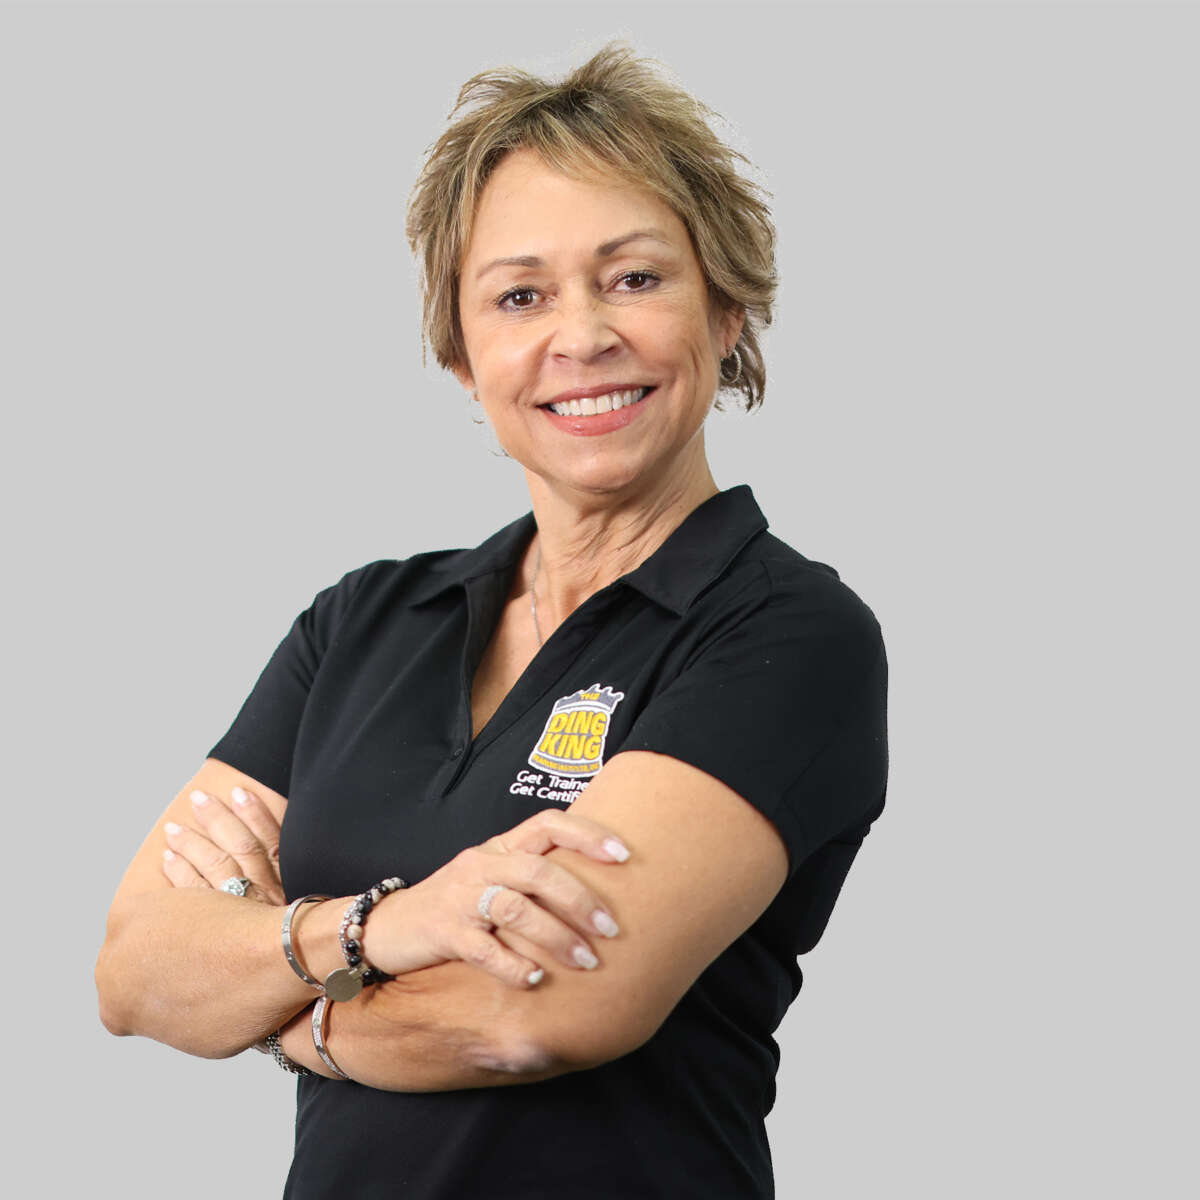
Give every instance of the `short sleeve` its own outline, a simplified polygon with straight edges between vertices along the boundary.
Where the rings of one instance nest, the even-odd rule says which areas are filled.
[[[292,760],[298,729],[316,673],[371,563],[348,572],[336,583],[318,592],[310,606],[296,617],[285,637],[280,641],[230,727],[208,752],[208,756],[229,764],[285,796],[289,794]]]
[[[813,575],[808,587],[794,582],[775,586],[762,604],[732,621],[696,652],[681,672],[640,714],[621,748],[655,751],[688,762],[725,783],[774,822],[788,850],[789,880],[807,857],[832,839],[860,841],[885,804],[888,765],[886,708],[888,665],[880,627],[870,609],[839,579]]]

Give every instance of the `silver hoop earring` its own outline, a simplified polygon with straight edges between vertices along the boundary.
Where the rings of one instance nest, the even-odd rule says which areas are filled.
[[[730,354],[721,360],[721,375],[722,383],[727,386],[734,384],[741,378],[742,372],[742,363],[740,353],[735,345]],[[736,369],[734,373],[731,377],[726,377],[724,369],[724,363],[731,357],[736,359]]]

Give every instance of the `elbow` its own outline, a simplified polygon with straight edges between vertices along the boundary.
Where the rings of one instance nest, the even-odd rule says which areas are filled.
[[[109,1034],[119,1037],[146,1036],[201,1058],[227,1058],[239,1053],[246,1045],[232,1043],[227,1037],[219,1041],[207,1035],[206,1023],[188,1013],[189,1005],[155,991],[149,980],[139,976],[138,962],[145,957],[130,940],[137,932],[127,919],[110,913],[106,937],[95,962],[94,975],[100,1021]]]
[[[120,1003],[120,989],[115,985],[120,973],[114,971],[112,962],[114,933],[111,927],[94,966],[94,982],[96,987],[100,1020],[106,1030],[112,1035],[122,1037],[131,1035],[133,1031],[128,1014]]]
[[[594,1069],[623,1057],[642,1046],[653,1033],[619,1028],[598,1013],[595,1021],[589,1021],[581,1017],[559,1026],[528,1032],[510,1045],[508,1059],[513,1065],[512,1069],[528,1074],[563,1073]]]
[[[211,1019],[200,998],[181,996],[179,989],[165,990],[155,986],[157,976],[147,973],[144,934],[137,904],[110,911],[105,938],[93,967],[100,1022],[109,1033],[117,1037],[144,1036],[201,1058],[220,1059],[236,1056],[257,1040],[257,1035],[237,1028],[229,1029]]]
[[[132,1032],[127,1023],[123,1021],[115,1011],[106,1005],[102,997],[99,1004],[99,1016],[102,1024],[109,1034],[119,1037],[129,1036]]]

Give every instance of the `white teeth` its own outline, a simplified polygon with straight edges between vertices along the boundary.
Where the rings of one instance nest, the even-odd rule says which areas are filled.
[[[616,410],[640,401],[650,388],[641,388],[616,392],[593,398],[575,399],[550,405],[551,411],[559,415],[595,415]]]

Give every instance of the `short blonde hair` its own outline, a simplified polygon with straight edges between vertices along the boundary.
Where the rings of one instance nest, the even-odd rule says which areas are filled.
[[[706,118],[715,111],[658,75],[656,60],[636,57],[626,42],[611,42],[557,83],[512,67],[484,71],[465,82],[450,116],[453,122],[429,151],[409,200],[405,233],[421,268],[422,346],[431,345],[438,365],[450,370],[468,365],[459,313],[458,277],[479,199],[492,171],[507,153],[518,148],[534,148],[551,167],[580,178],[605,170],[658,196],[674,210],[688,230],[717,311],[745,311],[745,322],[736,345],[741,363],[740,377],[728,384],[722,367],[720,389],[742,392],[747,411],[763,401],[766,374],[758,333],[770,324],[777,283],[774,227],[763,189],[737,172],[735,160],[750,160],[724,143],[710,128]]]

